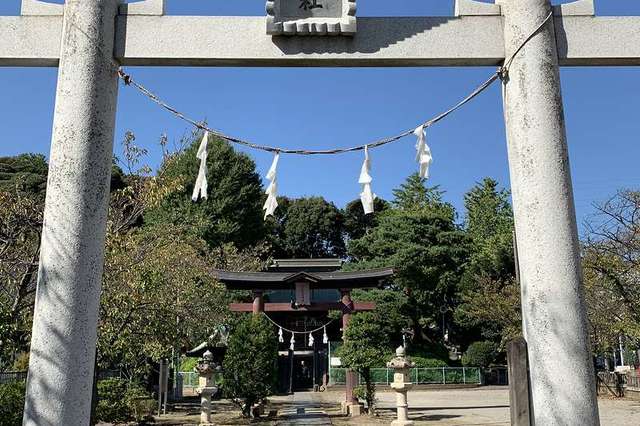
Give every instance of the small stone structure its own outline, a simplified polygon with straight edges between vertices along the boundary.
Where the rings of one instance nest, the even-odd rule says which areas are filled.
[[[206,351],[194,369],[199,375],[199,391],[201,398],[201,411],[200,426],[214,426],[211,422],[211,404],[212,396],[217,392],[218,388],[214,383],[213,380],[214,373],[219,369],[213,360],[213,355],[210,351]]]
[[[403,426],[414,425],[413,421],[409,420],[408,413],[407,392],[414,386],[410,383],[409,376],[409,372],[415,365],[406,355],[405,347],[401,346],[396,350],[396,356],[386,366],[395,370],[394,375],[394,380],[390,386],[396,391],[397,401],[397,419],[390,424],[393,426]]]
[[[357,32],[356,19],[356,0],[268,0],[266,4],[267,18],[267,35],[312,35],[316,36],[337,35],[353,35]]]

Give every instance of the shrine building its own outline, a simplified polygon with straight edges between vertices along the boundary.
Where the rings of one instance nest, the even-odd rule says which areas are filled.
[[[263,272],[238,272],[216,271],[216,278],[230,290],[245,290],[251,293],[252,302],[231,304],[230,309],[235,312],[244,312],[268,316],[279,336],[278,383],[279,391],[289,393],[305,390],[318,390],[330,384],[330,366],[336,367],[337,357],[332,353],[343,339],[343,332],[354,312],[371,311],[375,308],[375,303],[351,301],[351,290],[379,288],[394,274],[390,268],[350,272],[339,271],[344,263],[337,259],[294,259],[290,260],[276,260]],[[355,384],[355,374],[346,372],[347,401],[353,400],[352,391]]]

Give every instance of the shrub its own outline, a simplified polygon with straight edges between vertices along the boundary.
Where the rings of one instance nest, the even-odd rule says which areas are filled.
[[[131,415],[137,423],[142,424],[149,420],[153,421],[153,414],[157,406],[157,402],[152,397],[144,388],[136,384],[130,384],[125,395],[125,399]]]
[[[149,416],[154,405],[150,395],[140,386],[122,379],[106,379],[98,382],[98,403],[96,409],[96,417],[99,421],[115,423],[120,422],[124,422],[133,419],[140,422]]]
[[[465,366],[480,367],[485,368],[494,362],[498,354],[498,345],[489,341],[482,341],[480,342],[475,342],[470,345],[462,358],[462,364]]]
[[[243,416],[250,417],[253,404],[261,401],[272,394],[276,387],[277,373],[276,369],[278,343],[275,331],[269,322],[263,316],[245,316],[239,320],[238,324],[233,329],[228,342],[228,348],[223,361],[223,388],[227,397],[241,408]]]
[[[363,386],[355,386],[353,390],[353,396],[359,401],[366,402],[366,388]]]
[[[26,387],[24,382],[16,382],[14,383],[4,384],[0,385],[0,426],[18,426],[22,425],[22,419],[25,401],[25,397]]]
[[[419,356],[410,356],[411,360],[415,363],[416,368],[440,368],[448,366],[447,362],[440,359],[431,358],[427,358]]]
[[[29,366],[29,353],[27,352],[21,352],[16,358],[13,365],[13,370],[16,371],[27,371]]]
[[[385,363],[385,345],[388,341],[386,335],[376,322],[374,313],[365,312],[354,315],[345,331],[345,341],[338,354],[346,368],[350,368],[358,372],[362,377],[364,381],[365,400],[367,404],[367,410],[370,415],[375,414],[375,386],[372,374],[372,368]]]
[[[188,357],[182,359],[180,366],[180,371],[183,372],[193,372],[195,367],[196,366],[198,362],[198,358]]]
[[[98,382],[98,403],[96,409],[96,418],[101,421],[106,422],[122,422],[131,419],[130,411],[126,403],[125,398],[128,382],[121,379],[106,379]]]

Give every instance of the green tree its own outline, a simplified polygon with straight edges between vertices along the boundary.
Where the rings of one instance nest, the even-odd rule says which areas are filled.
[[[262,316],[247,316],[242,317],[234,327],[229,338],[227,351],[223,363],[223,388],[228,398],[241,408],[244,417],[251,417],[251,410],[254,404],[260,402],[269,396],[275,391],[277,382],[277,359],[278,341],[272,325]]]
[[[498,356],[498,347],[494,342],[488,341],[481,341],[479,342],[475,342],[470,345],[464,355],[463,354],[462,362],[464,366],[485,368],[490,366],[495,361]]]
[[[439,186],[431,187],[426,186],[426,179],[421,178],[417,172],[408,177],[404,183],[398,188],[393,190],[394,199],[392,203],[397,209],[408,211],[427,209],[428,210],[444,210],[446,214],[451,215],[455,217],[455,210],[450,204],[443,202],[442,197],[444,192],[439,189]]]
[[[206,339],[220,323],[227,321],[230,315],[227,309],[230,299],[223,286],[216,282],[209,272],[209,268],[216,266],[221,261],[213,255],[204,255],[207,245],[177,228],[151,227],[110,237],[108,241],[100,309],[98,352],[99,365],[103,368],[121,370],[127,377],[142,380],[149,371],[148,359],[156,361],[170,356],[173,350],[193,347]],[[253,259],[245,258],[247,267]],[[226,255],[230,256],[233,249],[229,247]]]
[[[597,213],[587,223],[587,236],[583,244],[583,265],[586,297],[591,330],[592,345],[598,353],[607,353],[617,346],[619,337],[624,336],[628,346],[640,343],[640,287],[639,283],[640,269],[640,190],[621,190],[607,201],[597,207]]]
[[[375,310],[371,312],[369,319],[374,321],[376,325],[383,333],[386,337],[386,341],[385,345],[389,348],[393,348],[399,346],[403,341],[402,337],[403,333],[410,325],[408,306],[408,298],[404,292],[390,288],[386,289],[355,290],[352,295],[354,300],[360,302],[374,302],[376,306]],[[351,270],[349,263],[345,270]]]
[[[107,231],[106,250],[99,323],[98,360],[101,368],[117,368],[130,378],[142,380],[149,371],[149,360],[157,361],[183,349],[193,347],[207,339],[215,329],[229,318],[227,307],[230,296],[210,273],[210,268],[227,268],[235,270],[257,270],[262,266],[254,250],[240,251],[231,244],[224,244],[213,250],[200,238],[189,231],[188,225],[176,225],[169,223],[142,223],[141,219],[149,209],[158,208],[182,185],[180,176],[144,176],[149,168],[140,164],[146,152],[134,146],[132,136],[127,136],[124,150],[125,166],[129,173],[123,177],[126,187],[112,193]]]
[[[449,316],[456,302],[457,290],[463,268],[468,256],[468,243],[465,233],[455,222],[455,209],[442,200],[442,192],[435,188],[427,188],[417,175],[411,175],[403,186],[395,192],[394,208],[380,214],[378,226],[361,238],[350,242],[349,253],[355,263],[354,268],[363,269],[379,267],[393,267],[396,273],[390,289],[404,291],[407,297],[407,312],[417,341],[438,341],[444,333],[442,326],[442,314]]]
[[[379,318],[373,313],[366,312],[354,315],[344,333],[345,341],[339,350],[339,354],[342,364],[347,368],[352,369],[360,374],[365,382],[365,398],[369,414],[373,415],[375,412],[375,386],[371,373],[371,369],[385,364],[385,356],[390,353],[390,348],[386,347],[388,343],[388,339],[383,329],[378,326],[379,322]]]
[[[26,387],[25,382],[13,382],[15,383],[0,384],[0,426],[19,426],[23,424],[23,413],[25,402]]]
[[[21,154],[14,157],[0,157],[0,191],[11,192],[19,192],[25,194],[36,195],[44,199],[47,181],[48,165],[44,155],[40,154]]]
[[[359,199],[351,201],[344,209],[344,228],[348,240],[358,239],[363,237],[366,233],[377,226],[379,213],[386,211],[390,206],[388,202],[377,197],[374,202],[374,213],[370,214],[365,214],[360,200]]]
[[[159,177],[177,180],[181,183],[158,207],[148,210],[145,215],[145,220],[151,223],[162,224],[168,223],[188,227],[193,234],[207,242],[210,247],[217,247],[225,243],[232,243],[239,248],[245,248],[255,244],[264,238],[265,232],[262,214],[262,204],[264,200],[261,179],[256,172],[255,163],[245,154],[236,152],[228,143],[210,135],[208,147],[207,176],[209,188],[208,199],[195,203],[191,199],[195,181],[199,168],[199,161],[196,156],[202,134],[196,131],[185,143],[186,149],[174,154],[166,154],[159,173]]]
[[[504,189],[499,189],[498,184],[494,179],[486,178],[475,186],[464,196],[466,213],[465,228],[472,242],[472,252],[468,272],[474,276],[482,275],[497,279],[505,279],[513,276],[515,272],[513,241],[514,224],[512,208],[509,201],[510,193]]]
[[[284,258],[313,258],[344,257],[346,251],[344,240],[344,217],[341,211],[332,203],[328,202],[322,197],[312,197],[296,199],[289,199],[282,197],[279,201],[279,207],[276,213],[276,217],[271,221],[272,231],[271,240],[275,257]]]
[[[41,197],[15,192],[0,192],[0,358],[0,370],[10,368],[19,353],[28,351],[30,336],[31,321],[36,289],[43,204]]]
[[[460,292],[461,302],[455,313],[455,319],[459,327],[463,343],[485,338],[505,345],[507,341],[521,334],[521,315],[519,286],[515,279],[515,266],[513,244],[513,234],[514,230],[513,213],[509,200],[509,191],[500,188],[494,179],[486,178],[468,192],[464,197],[466,210],[465,229],[471,242],[470,257],[461,281]]]

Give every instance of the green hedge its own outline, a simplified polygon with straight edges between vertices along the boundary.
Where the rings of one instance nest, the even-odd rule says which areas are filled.
[[[428,358],[417,356],[411,356],[411,361],[415,363],[416,368],[435,368],[448,367],[447,362],[440,359],[432,358]]]
[[[122,379],[112,379],[102,380],[98,382],[98,403],[96,409],[96,419],[103,422],[115,423],[133,420],[142,421],[151,414],[151,411],[155,405],[149,394],[140,386]]]
[[[109,379],[98,382],[98,390],[99,400],[96,409],[96,418],[101,421],[114,423],[135,420],[139,422],[149,417],[155,406],[155,402],[147,392],[141,387],[121,379]],[[25,400],[25,390],[26,386],[24,382],[13,383],[0,385],[0,426],[21,426]]]
[[[495,361],[498,354],[498,345],[489,341],[481,341],[472,343],[462,357],[462,363],[464,366],[479,367],[485,368],[491,365]]]
[[[22,420],[25,401],[25,382],[17,382],[13,383],[0,385],[0,426],[18,426],[22,425]]]

